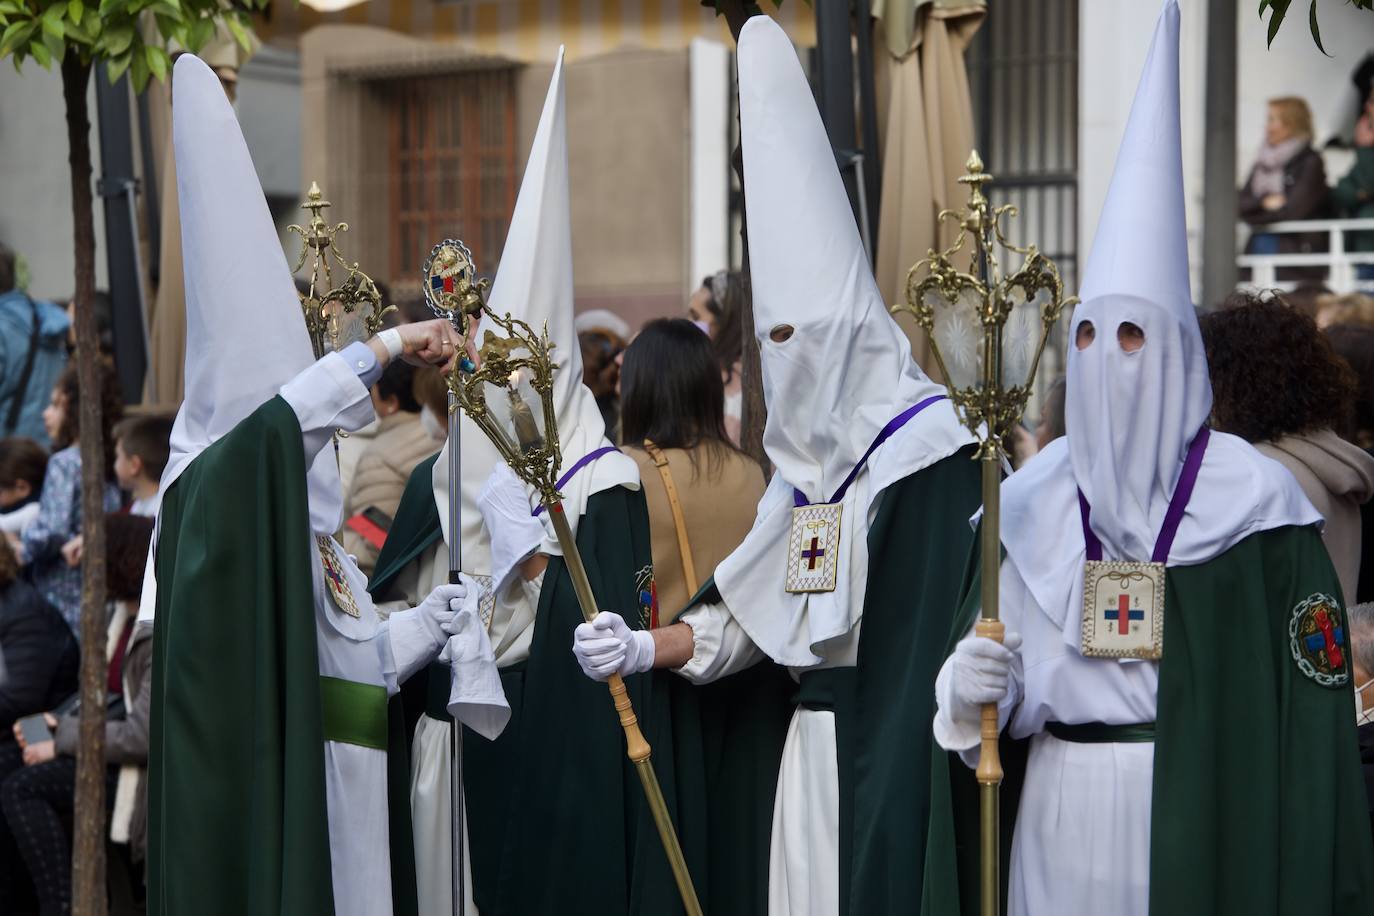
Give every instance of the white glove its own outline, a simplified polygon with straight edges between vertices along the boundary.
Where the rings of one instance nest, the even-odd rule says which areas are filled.
[[[601,611],[592,622],[579,625],[575,630],[573,652],[586,676],[596,681],[605,681],[613,674],[628,675],[651,670],[656,655],[652,633],[644,630],[631,630],[620,615],[607,611]]]
[[[1007,630],[1003,644],[986,637],[969,636],[959,642],[949,660],[951,677],[950,686],[951,707],[947,713],[953,721],[961,723],[976,723],[981,719],[981,705],[1000,702],[1008,694],[1011,666],[1021,642],[1019,634]]]
[[[450,714],[457,720],[489,740],[494,740],[502,732],[510,717],[511,712],[502,687],[491,643],[474,601],[470,606],[466,604],[455,614],[448,628],[452,633],[438,659],[449,665],[451,673],[451,691],[446,705]]]
[[[533,554],[544,540],[545,532],[542,522],[532,515],[529,497],[525,486],[504,462],[498,462],[478,497],[478,503],[491,542],[493,589],[497,595],[503,592],[519,564]]]
[[[392,614],[387,622],[393,661],[398,683],[404,681],[419,668],[433,660],[446,643],[456,614],[471,604],[472,612],[476,612],[479,588],[470,577],[460,573],[461,583],[440,585],[417,607]]]

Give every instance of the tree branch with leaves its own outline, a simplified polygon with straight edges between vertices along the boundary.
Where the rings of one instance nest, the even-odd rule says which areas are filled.
[[[1267,37],[1267,43],[1270,47],[1286,17],[1292,0],[1260,0],[1258,13],[1262,20],[1267,9],[1270,14]],[[1310,32],[1317,47],[1323,54],[1327,54],[1321,39],[1317,11],[1317,0],[1310,0],[1308,15]],[[1374,0],[1345,0],[1345,2],[1359,9],[1369,11],[1374,9]]]
[[[127,73],[136,92],[142,92],[151,78],[165,79],[175,50],[198,50],[213,38],[222,23],[246,49],[250,45],[248,12],[268,4],[263,0],[0,0],[0,57],[9,56],[20,73],[29,59],[48,70],[56,63],[61,73],[66,113],[72,200],[74,281],[73,306],[79,386],[79,444],[82,466],[82,560],[80,716],[72,854],[72,911],[75,916],[104,916],[106,909],[105,847],[106,823],[104,741],[106,622],[104,496],[107,483],[100,389],[102,377],[96,317],[93,310],[95,262],[90,126],[87,96],[92,71],[101,63],[111,84]]]

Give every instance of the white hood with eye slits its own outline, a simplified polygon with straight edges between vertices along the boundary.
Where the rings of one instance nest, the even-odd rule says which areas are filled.
[[[971,444],[973,438],[958,421],[948,400],[938,401],[921,412],[878,448],[843,499],[836,590],[827,593],[789,594],[784,587],[794,487],[811,502],[828,502],[881,430],[905,409],[945,391],[917,368],[907,340],[889,314],[874,280],[826,133],[793,46],[771,18],[750,18],[740,37],[738,58],[742,133],[754,311],[768,412],[763,445],[778,471],[761,501],[755,526],[740,547],[718,566],[714,579],[730,611],[757,645],[781,664],[804,668],[823,662],[826,642],[847,635],[862,615],[868,568],[867,537],[871,514],[883,489]],[[782,324],[794,329],[789,339],[774,342],[769,333]]]
[[[1065,414],[1067,432],[1003,484],[1001,541],[1041,608],[1065,623],[1067,640],[1078,628],[1066,618],[1081,598],[1084,545],[1077,503],[1079,489],[1091,506],[1091,527],[1104,546],[1104,559],[1149,561],[1190,444],[1210,415],[1212,399],[1206,358],[1190,292],[1181,161],[1178,57],[1180,16],[1176,0],[1165,0],[1132,107],[1084,278],[1080,304],[1071,319]],[[1319,523],[1321,519],[1286,470],[1234,436],[1212,432],[1194,490],[1167,561],[1168,566],[1205,563],[1252,533],[1282,526]],[[1118,341],[1121,324],[1129,322],[1144,330],[1144,346],[1127,353]],[[1080,351],[1073,343],[1080,326],[1092,324],[1095,338]]]

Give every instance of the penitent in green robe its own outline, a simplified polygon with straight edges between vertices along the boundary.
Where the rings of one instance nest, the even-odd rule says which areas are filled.
[[[528,660],[500,672],[513,716],[495,743],[465,732],[464,769],[474,897],[484,916],[563,916],[669,916],[682,906],[635,770],[626,757],[624,736],[606,687],[585,677],[571,651],[573,630],[584,620],[562,557],[552,557],[544,575]],[[652,569],[647,513],[642,493],[619,487],[593,494],[577,527],[577,543],[598,604],[621,613],[631,627],[641,627]],[[625,678],[640,724],[653,749],[653,763],[694,879],[701,883],[706,873],[705,815],[699,751],[689,731],[683,740],[675,736],[674,716],[689,722],[697,718],[689,700],[677,694],[666,671]],[[439,520],[430,482],[431,466],[421,465],[412,476],[369,589],[381,596],[401,569],[440,540]]]
[[[1150,912],[1156,916],[1316,916],[1369,914],[1374,896],[1374,859],[1357,745],[1349,671],[1348,626],[1339,612],[1345,678],[1326,687],[1303,670],[1289,628],[1302,603],[1312,595],[1340,596],[1339,584],[1319,535],[1313,528],[1284,527],[1251,535],[1208,563],[1166,570],[1164,646],[1160,663],[1150,832]],[[941,916],[977,913],[977,791],[971,772],[959,759],[936,748],[932,758],[933,814],[923,913]],[[1002,810],[1004,863],[1014,828],[1018,762],[1025,748],[1003,736],[1003,757],[1011,757]],[[973,576],[949,645],[966,634],[977,612],[977,576]]]
[[[316,628],[308,499],[302,435],[296,415],[283,399],[274,397],[194,459],[163,495],[155,563],[157,590],[150,733],[148,913],[157,916],[330,916],[334,913]],[[403,780],[406,756],[393,720],[389,758],[393,899],[396,916],[415,912],[414,874]]]
[[[945,657],[945,645],[960,594],[961,573],[974,537],[967,521],[980,504],[980,470],[970,446],[885,488],[868,535],[869,565],[856,666],[803,672],[799,694],[802,703],[834,712],[839,790],[840,916],[906,913],[920,897],[929,808],[929,773],[935,678]],[[787,723],[779,724],[776,682],[768,675],[754,705],[742,713],[734,708],[751,702],[739,685],[728,700],[711,708],[719,718],[707,721],[708,734],[732,715],[758,729],[746,737],[743,727],[731,727],[729,734],[739,745],[729,764],[736,773],[713,783],[712,815],[727,818],[733,802],[736,820],[765,827],[760,868],[750,870],[726,913],[766,913],[768,869],[767,825],[771,824],[774,794],[743,796],[740,787],[775,786]],[[725,857],[740,861],[759,854],[758,844],[713,831],[713,854],[725,846]],[[693,605],[721,600],[712,579],[693,600]],[[713,863],[711,893],[729,898],[730,888],[718,884]],[[754,771],[752,783],[738,778]]]

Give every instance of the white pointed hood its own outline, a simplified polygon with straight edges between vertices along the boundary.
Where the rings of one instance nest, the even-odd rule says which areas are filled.
[[[1091,523],[1108,559],[1150,561],[1189,445],[1210,414],[1212,398],[1205,354],[1190,292],[1181,159],[1179,103],[1179,9],[1176,0],[1165,0],[1130,113],[1071,324],[1065,409],[1067,433],[1003,484],[1002,537],[1008,555],[1043,609],[1063,619],[1066,640],[1076,640],[1078,625],[1067,616],[1081,598],[1084,547],[1077,502],[1079,488],[1091,506]],[[1310,524],[1321,520],[1288,473],[1237,438],[1212,431],[1195,489],[1167,560],[1168,566],[1205,563],[1249,534],[1286,524]],[[1125,352],[1118,342],[1118,327],[1128,321],[1144,329],[1145,343],[1138,351]],[[1082,322],[1093,324],[1095,339],[1081,351],[1072,343]]]
[[[169,460],[159,486],[164,493],[194,458],[275,395],[283,385],[315,361],[292,277],[236,116],[216,74],[194,54],[182,54],[173,68],[173,136],[183,253],[186,312],[185,395],[171,432]],[[333,449],[322,449],[307,473],[311,526],[316,533],[333,533],[341,522],[342,492]],[[151,551],[140,620],[151,619],[153,587]]]
[[[173,132],[183,250],[186,308],[185,398],[173,425],[170,460],[162,478],[164,490],[193,458],[279,392],[281,386],[315,361],[292,277],[237,119],[217,77],[202,61],[188,53],[179,57],[174,68]],[[340,524],[342,492],[333,449],[322,449],[308,473],[312,530],[331,534]]]
[[[574,320],[574,297],[563,53],[560,49],[526,166],[498,269],[488,301],[492,311],[521,318],[537,332],[546,325],[556,366],[554,394],[562,456],[560,475],[590,452],[610,444],[596,400],[582,382],[582,367]],[[639,487],[638,469],[630,457],[612,452],[583,467],[562,489],[566,516],[575,527],[593,493],[618,485]],[[481,432],[463,418],[463,521],[465,550],[471,525],[481,530],[476,498],[498,458]],[[447,525],[446,453],[435,464],[434,479],[441,520]],[[558,554],[550,528],[550,540],[540,549]],[[484,540],[478,551],[484,552],[489,566],[489,545]],[[469,444],[481,438],[481,448]]]
[[[1205,355],[1190,290],[1181,157],[1179,102],[1179,8],[1172,0],[1162,10],[1130,114],[1082,284],[1080,305],[1075,309],[1070,328],[1071,341],[1083,321],[1095,326],[1095,341],[1082,351],[1071,345],[1067,365],[1066,424],[1075,479],[1093,508],[1093,526],[1107,549],[1120,558],[1149,559],[1189,443],[1210,414],[1212,397]],[[1129,321],[1145,330],[1145,345],[1134,353],[1123,352],[1117,340],[1118,326]]]
[[[763,445],[778,470],[760,505],[755,527],[736,551],[716,568],[716,583],[732,613],[758,645],[778,662],[800,668],[821,662],[825,642],[848,634],[861,615],[868,568],[867,535],[872,507],[883,489],[973,442],[946,399],[925,409],[879,447],[843,498],[837,589],[830,593],[788,594],[784,585],[794,487],[810,502],[828,502],[883,428],[905,409],[945,391],[916,367],[907,340],[887,311],[869,266],[827,136],[795,51],[781,28],[768,17],[754,17],[742,29],[738,52],[741,122],[754,311],[768,412]],[[795,330],[783,343],[771,340],[770,331],[787,324]]]

